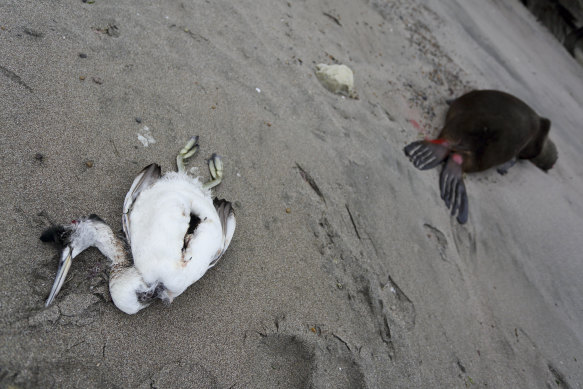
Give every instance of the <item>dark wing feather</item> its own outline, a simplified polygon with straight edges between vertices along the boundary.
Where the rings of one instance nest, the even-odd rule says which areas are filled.
[[[219,199],[215,198],[213,201],[214,206],[218,213],[221,224],[222,230],[222,245],[221,249],[211,263],[210,262],[209,268],[215,265],[218,260],[222,257],[226,250],[230,241],[227,241],[227,234],[228,218],[234,214],[233,208],[231,203],[223,199]]]
[[[130,243],[130,215],[133,204],[138,197],[140,193],[152,186],[161,176],[161,167],[157,164],[151,164],[143,169],[134,180],[130,189],[126,195],[124,202],[122,221],[123,226],[123,230],[126,236],[128,243]]]

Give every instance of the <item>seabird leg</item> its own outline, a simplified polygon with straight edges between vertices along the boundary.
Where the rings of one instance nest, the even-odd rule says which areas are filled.
[[[52,242],[58,245],[62,250],[56,277],[50,293],[45,305],[47,307],[52,303],[64,284],[74,258],[88,247],[95,245],[95,232],[96,230],[95,223],[106,223],[98,216],[93,214],[86,218],[72,221],[71,225],[59,225],[51,227],[44,231],[40,238],[44,242]]]
[[[218,185],[222,181],[223,175],[223,165],[221,157],[215,153],[214,153],[208,161],[209,170],[212,178],[213,179],[203,185],[203,188],[208,189],[212,188]]]
[[[199,136],[193,136],[181,150],[177,156],[176,160],[178,172],[186,172],[184,162],[193,155],[197,152],[199,147],[198,142]]]

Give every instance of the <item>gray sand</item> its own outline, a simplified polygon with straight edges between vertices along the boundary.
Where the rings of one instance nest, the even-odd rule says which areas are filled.
[[[583,139],[582,135],[583,70],[518,1],[489,0],[325,1],[96,2],[92,4],[75,1],[4,2],[0,7],[0,186],[2,195],[0,233],[0,387],[313,388],[583,388]],[[158,303],[132,317],[118,311],[108,297],[104,258],[93,248],[74,260],[70,279],[51,308],[43,308],[57,268],[57,251],[37,239],[45,226],[95,212],[119,231],[123,198],[138,170],[153,161],[173,170],[175,154],[193,134],[201,135],[201,152],[191,163],[207,178],[204,160],[214,151],[224,156],[227,177],[215,193],[235,203],[238,226],[231,247],[220,263],[168,307]],[[493,171],[467,176],[471,219],[462,227],[448,213],[438,194],[438,170],[418,172],[403,155],[402,147],[423,135],[435,136],[442,124],[447,100],[475,88],[498,88],[519,96],[553,122],[551,135],[561,152],[557,166],[546,175],[528,162],[518,163],[504,178]],[[313,76],[316,63],[344,63],[354,70],[359,101],[332,95]],[[156,141],[144,146],[137,135],[149,135]]]

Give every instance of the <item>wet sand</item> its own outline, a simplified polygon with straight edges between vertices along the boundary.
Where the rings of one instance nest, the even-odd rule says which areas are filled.
[[[0,6],[0,159],[0,211],[5,220],[0,225],[0,387],[315,388],[579,388],[583,386],[583,240],[583,167],[581,127],[583,96],[583,69],[518,1],[303,1],[193,2],[171,3],[123,1],[114,3],[11,2]],[[45,227],[94,212],[120,231],[122,200],[136,174],[147,164],[158,161],[164,170],[174,169],[174,156],[191,135],[200,135],[201,153],[189,163],[206,179],[205,158],[215,151],[223,156],[226,177],[215,193],[235,203],[237,229],[230,248],[219,264],[169,306],[158,303],[131,317],[114,307],[107,290],[106,261],[94,248],[76,258],[68,281],[52,307],[43,308],[57,268],[57,251],[37,240]],[[559,150],[559,163],[546,175],[528,162],[520,162],[503,177],[492,171],[467,176],[470,220],[462,227],[450,216],[439,195],[438,170],[417,171],[401,151],[408,142],[438,133],[450,99],[476,88],[502,89],[519,97],[552,121],[551,136]],[[319,84],[313,72],[317,63],[344,63],[353,69],[358,100],[332,94]]]

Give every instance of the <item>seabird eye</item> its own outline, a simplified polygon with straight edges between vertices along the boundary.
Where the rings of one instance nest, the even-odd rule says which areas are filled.
[[[149,290],[151,291],[141,292],[136,292],[136,294],[137,298],[140,303],[146,303],[151,301],[155,296],[155,291],[153,290]]]

